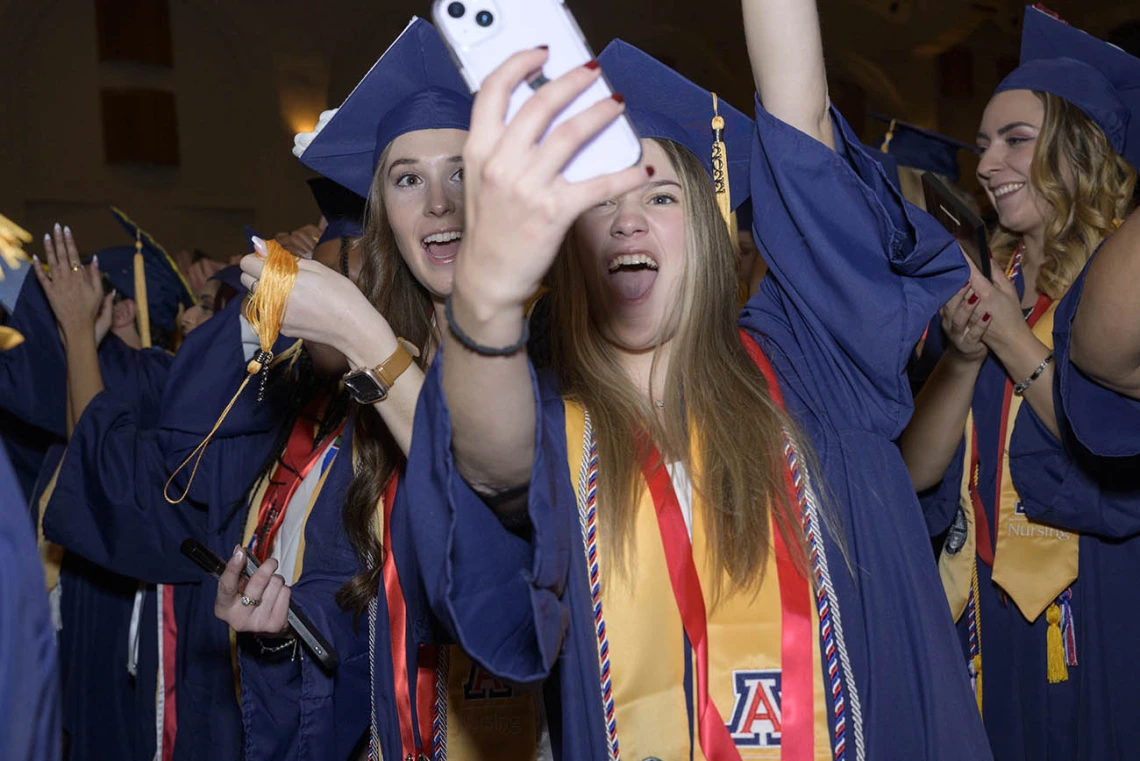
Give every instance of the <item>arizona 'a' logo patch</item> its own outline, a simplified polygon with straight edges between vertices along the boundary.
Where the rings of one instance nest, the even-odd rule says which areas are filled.
[[[515,694],[511,687],[482,667],[472,662],[466,682],[464,684],[464,696],[466,700],[479,700],[509,698]]]
[[[738,747],[751,748],[777,748],[781,746],[782,726],[781,703],[782,679],[780,670],[760,671],[734,671],[735,704],[731,720],[727,726],[733,740]]]

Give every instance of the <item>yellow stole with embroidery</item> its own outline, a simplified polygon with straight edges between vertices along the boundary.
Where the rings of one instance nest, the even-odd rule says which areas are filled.
[[[601,573],[601,592],[614,704],[614,719],[623,757],[677,759],[688,758],[706,759],[696,738],[697,717],[695,696],[685,694],[686,672],[695,680],[696,667],[686,647],[685,632],[673,591],[653,500],[643,483],[630,543],[630,573]],[[709,695],[726,724],[742,759],[781,759],[781,594],[774,548],[770,548],[763,584],[757,593],[729,592],[708,608]],[[832,757],[819,648],[819,623],[814,604],[811,608],[812,634],[814,757],[818,761]],[[705,525],[706,506],[695,488],[692,493],[692,552],[703,590],[716,589],[719,574],[708,552]],[[565,402],[568,463],[573,479],[582,471],[586,417],[580,404]],[[598,532],[596,556],[604,559],[609,538]],[[699,458],[691,458],[693,471],[700,472]]]
[[[981,708],[982,631],[977,609],[977,561],[979,557],[993,567],[992,581],[1012,599],[1028,622],[1036,621],[1043,611],[1047,614],[1048,655],[1047,675],[1050,682],[1064,681],[1067,677],[1060,625],[1061,611],[1057,601],[1078,576],[1079,536],[1074,532],[1062,530],[1036,522],[1026,514],[1011,476],[1009,446],[1023,398],[1014,394],[1012,381],[1007,378],[1002,415],[996,513],[996,524],[991,534],[978,491],[979,465],[977,434],[972,411],[968,415],[965,432],[966,448],[960,492],[960,509],[965,521],[959,528],[964,540],[955,551],[944,550],[939,560],[939,569],[953,616],[957,621],[965,612],[970,614],[972,668],[975,672],[977,697]],[[1052,331],[1057,304],[1042,297],[1029,319],[1035,337],[1052,350]],[[997,542],[991,546],[991,535]]]

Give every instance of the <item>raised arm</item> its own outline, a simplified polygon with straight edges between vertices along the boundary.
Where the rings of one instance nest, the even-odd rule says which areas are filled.
[[[754,83],[762,106],[773,116],[834,149],[835,141],[829,110],[829,101],[818,13],[815,0],[743,0],[743,18]]]
[[[69,437],[86,406],[104,387],[97,351],[97,323],[102,321],[102,334],[106,334],[106,320],[110,315],[112,295],[104,296],[97,258],[82,266],[71,228],[62,228],[57,224],[52,235],[45,235],[44,243],[47,272],[40,262],[33,269],[53,310],[64,342],[67,367],[67,432]]]
[[[459,472],[472,487],[484,494],[496,494],[527,484],[535,454],[536,400],[525,348],[505,356],[492,356],[485,349],[501,349],[519,344],[524,325],[526,301],[535,293],[558,252],[565,234],[579,214],[602,200],[618,195],[646,181],[646,169],[637,167],[582,183],[568,184],[558,175],[564,165],[584,142],[619,115],[625,106],[608,99],[559,126],[541,145],[535,144],[557,113],[601,75],[596,68],[579,67],[539,89],[507,126],[504,121],[511,92],[529,73],[540,70],[548,54],[539,49],[517,53],[486,79],[475,101],[465,153],[465,234],[457,264],[451,304],[451,326],[444,339],[442,381],[452,428],[452,449]]]
[[[1120,228],[1105,241],[1089,266],[1084,287],[1072,326],[1070,349],[1072,362],[1099,383],[1124,395],[1140,399],[1140,301],[1137,297],[1140,292],[1140,211],[1134,211]]]

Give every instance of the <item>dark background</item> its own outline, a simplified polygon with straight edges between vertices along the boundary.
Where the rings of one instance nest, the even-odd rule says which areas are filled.
[[[429,17],[427,0],[0,0],[0,211],[40,236],[55,220],[72,225],[84,250],[125,242],[105,209],[111,202],[122,207],[171,250],[198,248],[221,260],[242,250],[242,224],[249,223],[266,235],[316,220],[317,212],[302,181],[309,174],[290,154],[293,132],[311,128],[321,110],[339,104],[413,14]],[[832,98],[867,142],[877,144],[885,129],[865,114],[882,112],[970,141],[990,92],[1002,76],[1016,64],[1022,3],[993,0],[820,0]],[[738,4],[730,0],[567,0],[596,51],[618,35],[749,111],[751,89]],[[1140,48],[1140,3],[1111,0],[1056,0],[1052,6],[1069,22],[1134,51]],[[972,165],[966,156],[962,186],[973,192]]]

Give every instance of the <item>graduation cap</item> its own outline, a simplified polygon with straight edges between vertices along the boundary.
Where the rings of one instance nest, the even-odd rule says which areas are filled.
[[[145,348],[151,345],[150,326],[152,322],[170,333],[174,330],[179,308],[192,306],[197,303],[192,290],[174,261],[157,241],[118,208],[111,207],[112,215],[136,241],[134,247],[114,247],[100,252],[100,265],[115,289],[136,301],[140,338]],[[130,251],[130,267],[125,264],[125,251]],[[104,263],[104,256],[110,260]]]
[[[684,146],[700,160],[713,179],[722,213],[729,225],[730,235],[735,236],[737,226],[730,215],[750,194],[748,175],[754,128],[752,120],[713,93],[694,83],[651,56],[623,40],[615,39],[597,56],[603,72],[615,91],[625,95],[627,107],[626,113],[640,137],[666,139]]]
[[[315,177],[308,180],[311,192],[327,223],[326,228],[317,243],[318,245],[332,239],[347,238],[357,238],[362,237],[366,203],[364,198],[326,177]]]
[[[879,114],[869,114],[872,118],[890,124],[879,149],[893,158],[898,165],[936,173],[957,181],[960,175],[958,152],[962,150],[977,153],[975,147],[961,141]]]
[[[216,280],[232,288],[240,294],[246,289],[241,282],[241,269],[239,265],[230,265],[217,272],[211,276],[210,280]]]
[[[1140,168],[1140,60],[1117,47],[1094,37],[1059,20],[1036,8],[1027,6],[1023,23],[1020,65],[998,87],[996,92],[1020,89],[1051,93],[1079,108],[1103,130],[1113,148],[1135,167]]]
[[[303,164],[364,198],[368,198],[375,169],[384,150],[392,140],[408,132],[427,129],[468,129],[472,101],[467,86],[452,61],[450,54],[433,26],[415,17],[373,66],[336,112],[298,156]]]

